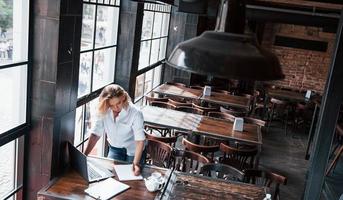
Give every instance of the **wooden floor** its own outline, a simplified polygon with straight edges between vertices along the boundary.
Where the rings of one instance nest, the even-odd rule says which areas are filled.
[[[309,161],[305,160],[304,158],[307,140],[307,132],[304,130],[288,130],[286,135],[282,125],[277,122],[273,123],[268,132],[263,134],[263,149],[261,155],[260,164],[260,168],[267,169],[285,176],[288,178],[287,185],[285,186],[281,186],[281,192],[280,194],[282,199],[295,200],[301,199],[303,194],[305,181],[305,175],[307,171]]]

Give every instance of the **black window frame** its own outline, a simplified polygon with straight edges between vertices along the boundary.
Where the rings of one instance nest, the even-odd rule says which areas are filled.
[[[120,0],[83,0],[83,4],[86,3],[86,4],[95,5],[95,12],[94,31],[92,41],[92,48],[90,49],[80,51],[80,55],[83,53],[87,53],[92,52],[91,77],[90,93],[89,93],[78,98],[77,102],[76,109],[82,107],[81,141],[74,145],[82,151],[84,151],[84,146],[90,137],[86,137],[86,130],[85,128],[87,124],[85,116],[87,115],[87,104],[98,97],[105,86],[102,87],[92,92],[93,84],[93,79],[94,57],[95,52],[100,50],[107,49],[116,48],[116,52],[115,67],[117,63],[117,56],[118,54],[117,47],[118,49],[119,32],[120,14],[121,10],[120,6],[121,4]],[[115,7],[119,8],[118,23],[117,32],[116,45],[108,45],[100,47],[96,47],[96,37],[97,15],[97,6],[102,6]],[[114,69],[113,78],[113,82],[109,83],[110,84],[115,83],[115,71]]]

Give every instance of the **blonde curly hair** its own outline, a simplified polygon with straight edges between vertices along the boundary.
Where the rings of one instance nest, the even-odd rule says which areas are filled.
[[[105,114],[109,107],[109,105],[108,101],[113,98],[119,98],[123,96],[124,96],[124,99],[123,106],[126,110],[131,100],[131,99],[126,91],[120,86],[116,84],[110,84],[103,89],[99,97],[99,99],[98,110],[99,114]]]

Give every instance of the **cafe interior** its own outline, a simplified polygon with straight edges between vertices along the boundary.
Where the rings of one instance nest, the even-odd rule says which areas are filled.
[[[343,200],[343,78],[343,40],[342,36],[343,20],[343,1],[337,0],[112,0],[0,0],[0,90],[1,94],[0,107],[0,199],[129,199],[195,199],[266,200],[270,199],[305,200]],[[100,138],[88,156],[84,155],[98,112],[99,95],[105,86],[116,83],[126,90],[132,102],[143,113],[146,157],[141,168],[141,177],[134,180],[121,178],[119,168],[130,163],[108,158],[109,144],[105,134]],[[83,175],[92,173],[88,167],[93,161],[111,175],[92,182]]]

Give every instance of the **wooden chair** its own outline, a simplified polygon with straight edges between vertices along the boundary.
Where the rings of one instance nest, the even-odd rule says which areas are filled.
[[[257,148],[247,149],[243,148],[245,149],[231,147],[222,143],[221,145],[220,143],[220,151],[224,154],[222,158],[220,158],[220,163],[227,164],[232,166],[240,170],[242,170],[254,168],[255,158],[258,152]]]
[[[211,161],[215,160],[214,159],[214,153],[217,151],[219,151],[219,145],[208,146],[196,144],[184,138],[182,140],[182,144],[183,144],[186,150],[187,150],[201,154],[205,156]]]
[[[147,139],[148,143],[146,147],[147,155],[147,163],[150,164],[160,167],[168,168],[170,167],[172,152],[173,152],[173,148],[169,145],[163,142],[155,140],[149,139]]]
[[[157,137],[161,136],[162,137],[167,137],[167,136],[171,137],[173,135],[173,131],[172,129],[168,127],[155,125],[146,123],[144,125],[145,132],[151,135],[153,135]]]
[[[194,174],[198,174],[200,170],[204,164],[210,163],[209,159],[202,155],[201,154],[185,150],[181,150],[177,149],[174,151],[174,155],[172,161],[172,165],[175,170]]]
[[[173,85],[182,87],[186,87],[186,85],[182,83],[174,82],[167,82],[164,84],[169,85]]]
[[[201,175],[210,177],[215,178],[227,180],[236,181],[242,182],[244,179],[244,173],[241,171],[231,166],[223,164],[216,163],[212,163],[208,164],[205,164],[201,169],[200,173]]]
[[[173,105],[166,102],[153,101],[149,103],[151,104],[149,105],[163,108],[171,109],[175,109],[177,107]]]
[[[152,134],[150,134],[145,131],[146,138],[150,140],[155,140],[166,143],[173,147],[175,147],[175,143],[177,142],[177,138],[179,138],[175,136],[167,137],[162,137],[156,136]]]
[[[208,116],[211,117],[222,119],[227,120],[233,122],[235,120],[235,116],[232,115],[227,113],[219,112],[208,112]]]
[[[182,101],[180,101],[174,100],[169,98],[168,101],[168,103],[173,105],[177,107],[180,106],[192,106],[192,104],[190,103],[186,103]]]
[[[239,109],[241,110],[235,109],[227,109],[223,107],[220,107],[220,112],[226,113],[232,115],[236,117],[242,117],[246,116],[248,111],[246,110]]]
[[[254,124],[261,127],[265,127],[266,126],[266,122],[263,120],[250,117],[244,117],[244,123]]]
[[[280,100],[275,98],[272,98],[270,99],[271,107],[268,118],[268,130],[274,118],[275,113],[276,114],[279,116],[281,116],[281,118],[284,124],[285,133],[287,136],[287,127],[289,111],[288,112],[289,106],[289,105],[287,101]]]
[[[214,112],[219,111],[219,109],[214,107],[206,107],[198,105],[194,103],[192,103],[192,107],[203,110],[204,111],[204,115],[208,115],[209,112]]]
[[[249,169],[248,169],[244,171],[245,175],[244,178],[244,182],[268,187],[273,188],[272,195],[272,199],[275,200],[280,199],[280,189],[279,189],[281,184],[286,185],[287,183],[287,178],[281,175],[272,172],[259,170]]]
[[[212,88],[211,92],[215,92],[225,94],[230,95],[230,92],[226,90]]]
[[[186,112],[196,114],[203,115],[204,113],[204,111],[200,109],[194,107],[186,106],[179,106],[174,109],[176,110]]]
[[[205,88],[201,86],[190,86],[191,89],[195,89],[202,90]]]
[[[153,101],[160,102],[168,102],[168,98],[161,97],[163,98],[157,97],[145,96],[146,102],[147,105],[151,105],[152,100]]]

